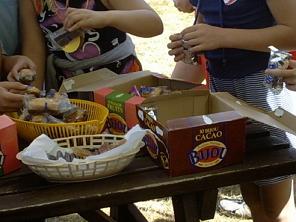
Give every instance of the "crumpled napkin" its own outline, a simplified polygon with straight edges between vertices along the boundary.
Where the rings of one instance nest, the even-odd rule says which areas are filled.
[[[61,163],[69,163],[65,159],[61,157],[57,160],[51,160],[48,158],[48,154],[56,154],[58,150],[64,153],[66,152],[71,154],[73,151],[68,148],[61,148],[55,141],[50,139],[47,135],[43,134],[38,137],[26,148],[22,152],[18,153],[17,158],[25,162],[34,163],[44,165],[50,164],[49,165]],[[101,154],[89,156],[84,159],[80,159],[74,158],[71,163],[83,163],[92,162],[98,160],[106,160],[110,158],[114,158],[120,156],[140,150],[141,146],[140,145],[142,140],[146,133],[146,130],[142,129],[138,124],[131,129],[127,133],[124,137],[127,141],[125,143],[111,150],[105,152]]]

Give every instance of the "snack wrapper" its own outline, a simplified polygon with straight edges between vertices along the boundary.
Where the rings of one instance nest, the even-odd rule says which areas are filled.
[[[271,50],[270,55],[270,57],[268,65],[268,69],[287,69],[289,65],[289,61],[292,57],[292,55],[291,54],[284,51],[279,50],[276,48],[270,45],[269,49]],[[273,76],[268,74],[266,74],[264,78],[264,80],[263,84],[269,89],[276,95],[280,94],[282,92],[284,84],[283,81],[282,77]]]
[[[24,84],[29,85],[35,80],[36,76],[36,72],[34,70],[28,69],[23,69],[19,71],[18,81]]]
[[[137,96],[141,96],[141,95],[136,85],[132,86],[129,92],[131,94]]]
[[[28,87],[27,92],[25,96],[24,102],[24,106],[19,116],[19,119],[39,123],[73,123],[87,121],[89,112],[80,108],[75,105],[71,104],[67,94],[60,94],[55,90],[51,90],[46,94],[34,87]]]
[[[147,111],[149,116],[155,120],[157,120],[157,114],[158,108],[154,106],[150,106],[152,107],[144,107],[144,111],[145,109]]]
[[[182,40],[182,44],[184,51],[185,59],[184,57],[183,62],[187,64],[196,65],[198,64],[196,55],[190,51],[190,47],[191,47],[186,41]]]
[[[49,97],[38,98],[26,97],[24,102],[25,106],[24,106],[29,112],[42,113],[46,112],[50,113],[59,114],[64,113],[70,110],[73,106],[68,98],[68,97],[61,95],[56,94],[55,96]]]
[[[62,27],[63,28],[58,29],[58,30],[47,35],[48,38],[51,42],[57,49],[61,49],[64,47],[76,38],[83,35],[83,30],[79,29],[71,32],[69,32]]]

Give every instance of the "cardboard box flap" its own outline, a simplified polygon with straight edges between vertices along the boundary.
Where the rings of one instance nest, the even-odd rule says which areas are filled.
[[[296,117],[287,111],[280,108],[278,109],[274,112],[268,112],[258,108],[249,105],[245,102],[234,97],[228,93],[222,92],[218,92],[220,93],[213,93],[213,96],[220,100],[224,103],[231,107],[243,116],[247,117],[270,126],[275,127],[290,133],[296,135]],[[225,110],[220,110],[223,111]]]
[[[137,72],[121,75],[120,74],[120,78],[118,78],[106,84],[104,87],[108,87],[113,89],[115,90],[129,92],[131,88],[135,85],[139,87],[143,85],[150,86],[154,86],[158,85],[158,78],[168,78],[165,76],[159,75],[155,75],[155,74],[149,71],[144,71],[140,72]]]
[[[228,111],[226,112],[221,112],[213,114],[208,114],[196,116],[188,116],[190,117],[171,119],[166,121],[166,126],[169,132],[170,131],[171,131],[183,129],[191,127],[191,128],[199,126],[203,126],[208,125],[215,124],[223,122],[229,122],[243,118],[238,112],[234,111]]]
[[[174,93],[167,95],[161,95],[156,97],[152,97],[148,98],[140,105],[142,108],[147,107],[153,107],[157,108],[157,117],[159,122],[165,125],[167,120],[179,118],[184,118],[189,116],[200,115],[208,114],[209,92],[208,90],[190,90],[186,91],[177,91]]]
[[[106,84],[102,85],[103,87],[107,87],[114,88],[112,87],[116,86],[128,83],[132,81],[141,79],[147,77],[149,78],[150,77],[157,74],[154,73],[149,71],[141,71],[132,73],[126,74],[124,74],[118,75],[118,78],[111,80],[113,81]],[[165,78],[165,76],[159,75],[160,76],[164,78]]]
[[[73,92],[85,92],[92,91],[96,90],[99,86],[103,85],[111,80],[118,78],[119,75],[113,72],[106,68],[98,70],[91,72],[84,74],[78,75],[74,77],[64,80],[59,90],[59,92],[63,92],[61,93],[68,92],[66,93]]]
[[[198,85],[191,82],[189,82],[173,79],[169,79],[167,76],[149,71],[141,71],[132,73],[124,74],[119,75],[113,72],[106,68],[98,70],[89,73],[78,75],[74,77],[64,80],[58,92],[64,93],[77,92],[91,92],[99,89],[108,87],[117,90],[125,91],[129,91],[132,86],[137,85],[139,86],[144,85],[150,86],[165,85],[169,86],[173,90],[179,89],[183,90],[192,88]]]
[[[192,82],[188,82],[183,80],[174,79],[170,78],[170,79],[169,79],[162,78],[158,79],[158,85],[161,86],[168,86],[169,89],[173,91],[176,90],[186,90],[191,89],[198,86],[198,84]]]

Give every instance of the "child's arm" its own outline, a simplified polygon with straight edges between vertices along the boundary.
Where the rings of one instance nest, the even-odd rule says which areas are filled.
[[[191,0],[173,0],[174,4],[174,5],[179,11],[187,13],[190,13],[194,11],[194,8],[190,1]]]
[[[33,84],[37,87],[41,89],[44,81],[46,55],[46,53],[44,38],[43,34],[37,22],[36,15],[33,4],[33,1],[29,0],[23,0],[19,2],[20,6],[20,24],[22,36],[22,53],[30,58],[36,65],[36,72],[37,74],[36,79]]]
[[[85,9],[78,9],[70,8],[68,9],[64,23],[65,27],[70,31],[72,31],[80,28],[84,29],[95,28],[102,28],[108,26],[114,27],[120,30],[137,36],[144,37],[150,37],[161,34],[163,30],[163,26],[162,22],[160,18],[154,10],[143,0],[106,0],[102,2],[104,2],[109,11],[93,11]]]
[[[220,48],[234,48],[261,51],[268,51],[268,46],[273,45],[278,48],[287,50],[295,48],[296,44],[296,0],[285,0],[285,2],[274,0],[267,0],[267,3],[277,23],[277,25],[271,27],[260,29],[232,29],[216,27],[204,24],[199,24],[188,28],[183,31],[184,36],[184,40],[188,41],[189,44],[193,46],[192,51],[198,52]]]

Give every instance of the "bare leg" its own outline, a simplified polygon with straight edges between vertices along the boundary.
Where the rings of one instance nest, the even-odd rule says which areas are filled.
[[[241,190],[245,201],[250,208],[254,222],[296,222],[296,211],[294,201],[294,194],[293,190],[292,179],[288,179],[286,180],[275,184],[264,186],[258,186],[254,184],[247,184],[241,185]]]
[[[293,181],[292,179],[289,179],[273,185],[260,187],[261,198],[266,214],[271,221],[280,222],[296,222],[296,211],[294,202]]]
[[[264,209],[262,205],[261,204],[260,191],[258,186],[252,183],[247,183],[249,184],[241,184],[240,186],[242,195],[246,204],[248,205],[251,211],[251,214],[254,222],[270,222],[266,216],[264,212]]]
[[[171,77],[174,78],[192,82],[197,83],[202,83],[205,78],[205,74],[202,71],[201,66],[192,65],[184,63],[184,62],[181,61],[177,63],[176,64]]]

